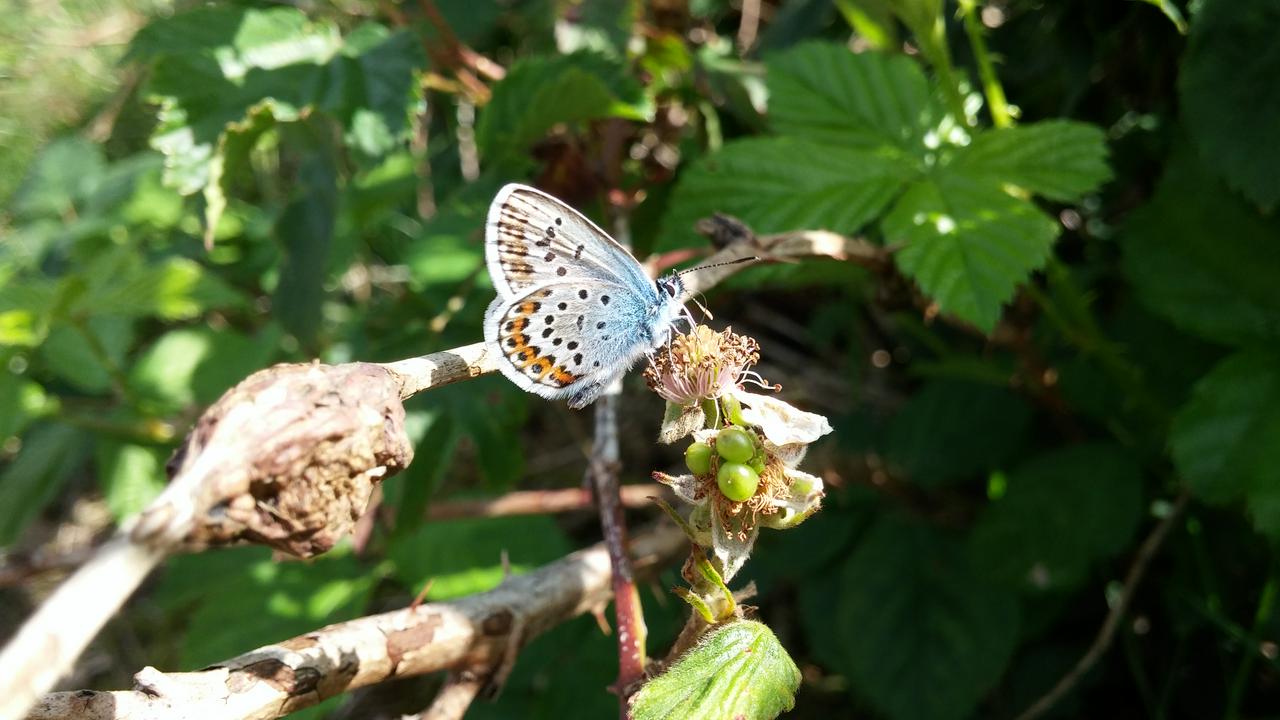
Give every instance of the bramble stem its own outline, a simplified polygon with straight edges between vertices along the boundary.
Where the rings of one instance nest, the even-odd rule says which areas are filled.
[[[980,78],[993,124],[997,128],[1013,127],[1014,121],[1002,85],[994,69],[994,65],[985,42],[984,29],[981,24],[976,0],[960,0],[959,4],[964,26],[977,64]]]

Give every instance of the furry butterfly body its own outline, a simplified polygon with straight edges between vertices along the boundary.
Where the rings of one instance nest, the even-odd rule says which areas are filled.
[[[524,390],[548,399],[568,399],[570,407],[581,408],[593,402],[615,378],[627,371],[639,358],[667,341],[673,320],[684,315],[682,283],[675,274],[653,281],[630,253],[590,220],[552,196],[527,186],[510,184],[497,193],[488,213],[485,241],[486,264],[498,295],[485,313],[484,328],[486,345],[497,356],[500,372]]]

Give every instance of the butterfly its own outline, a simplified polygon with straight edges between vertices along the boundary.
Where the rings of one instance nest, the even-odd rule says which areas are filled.
[[[677,273],[653,281],[637,260],[622,246],[582,214],[552,196],[526,185],[508,184],[497,193],[487,216],[485,243],[486,265],[498,294],[484,316],[485,345],[495,355],[500,372],[522,389],[548,399],[567,399],[570,407],[578,410],[594,402],[615,378],[623,374],[641,357],[666,343],[674,321],[689,316],[681,300],[685,290]]]

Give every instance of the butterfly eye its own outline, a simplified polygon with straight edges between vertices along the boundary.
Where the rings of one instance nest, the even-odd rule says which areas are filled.
[[[657,280],[657,286],[660,292],[667,297],[674,297],[678,294],[680,283],[679,278],[673,275],[668,275]]]

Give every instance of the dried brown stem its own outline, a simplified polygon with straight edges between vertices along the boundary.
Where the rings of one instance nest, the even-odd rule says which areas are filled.
[[[1134,558],[1126,575],[1120,596],[1109,612],[1091,646],[1076,664],[1056,683],[1054,687],[1019,715],[1016,720],[1032,720],[1041,716],[1070,692],[1089,670],[1097,663],[1110,647],[1152,560],[1176,524],[1181,518],[1189,501],[1189,493],[1184,489],[1179,495],[1170,511],[1145,539]]]
[[[493,591],[448,602],[433,603],[336,624],[279,643],[268,645],[194,673],[163,673],[150,667],[136,674],[134,690],[102,692],[86,691],[53,693],[44,697],[28,716],[29,720],[68,720],[72,718],[168,720],[178,717],[215,717],[227,720],[262,720],[279,717],[338,694],[389,680],[447,670],[468,671],[486,679],[512,651],[512,634],[520,634],[518,644],[606,602],[611,594],[610,559],[602,544],[570,555],[532,572],[509,578]],[[636,537],[632,545],[637,570],[648,575],[670,564],[686,550],[683,534],[673,527],[664,526]]]
[[[433,503],[428,510],[428,519],[437,520],[476,517],[494,517],[516,515],[544,515],[589,509],[596,506],[592,492],[584,487],[552,490],[513,491],[497,498],[470,500],[459,500]],[[651,496],[661,496],[670,492],[665,486],[655,483],[634,484],[620,487],[622,506],[630,508],[643,508],[652,506]]]

